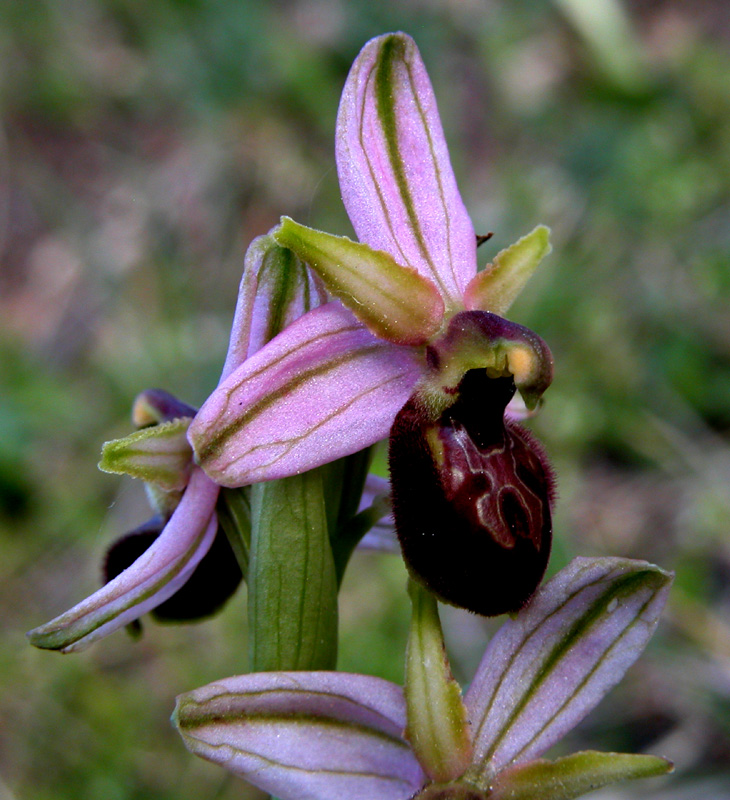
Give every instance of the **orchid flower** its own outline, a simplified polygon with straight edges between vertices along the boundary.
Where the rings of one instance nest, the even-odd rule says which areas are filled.
[[[407,654],[405,693],[399,686],[376,677],[335,672],[271,672],[227,678],[178,697],[174,720],[188,748],[195,754],[219,764],[282,800],[519,800],[567,800],[617,780],[663,774],[673,768],[670,762],[656,756],[582,752],[549,762],[539,757],[580,721],[621,678],[647,644],[668,594],[672,576],[645,562],[614,558],[577,558],[537,592],[529,604],[495,633],[463,699],[447,663],[435,600],[425,589],[412,585],[413,614]]]
[[[503,412],[517,386],[528,409],[536,406],[552,375],[549,349],[533,332],[500,317],[548,248],[546,228],[539,228],[497,256],[490,268],[476,275],[476,237],[457,190],[428,77],[414,43],[401,33],[370,41],[355,62],[343,94],[338,121],[337,159],[345,203],[363,244],[313,231],[288,220],[250,247],[221,384],[199,412],[167,413],[149,393],[135,408],[146,428],[105,447],[101,467],[145,479],[161,520],[138,531],[108,557],[107,585],[72,610],[29,634],[35,645],[70,652],[164,604],[181,590],[217,538],[216,516],[224,523],[219,489],[292,476],[360,450],[391,433],[390,464],[394,521],[409,570],[445,600],[488,615],[520,608],[541,580],[550,552],[552,479],[540,446]],[[350,551],[374,516],[370,511],[353,524],[346,537],[333,539],[336,580],[340,578]],[[305,263],[339,299],[325,304],[325,292]],[[239,521],[245,527],[248,508],[242,508]],[[155,542],[137,557],[141,543]],[[243,566],[249,554],[236,551]]]
[[[337,299],[303,315],[254,355],[228,374],[197,414],[187,433],[199,465],[215,483],[231,487],[296,474],[362,449],[390,435],[390,471],[396,528],[409,571],[443,600],[488,615],[518,610],[531,597],[543,574],[550,554],[552,477],[541,447],[505,411],[517,388],[528,411],[535,408],[552,378],[552,358],[546,345],[535,333],[502,317],[549,247],[547,229],[541,226],[498,255],[488,268],[477,274],[477,238],[456,185],[432,88],[419,53],[411,38],[399,32],[370,40],[354,62],[342,94],[337,123],[336,158],[343,200],[360,242],[316,231],[284,218],[271,235],[307,263]]]
[[[234,590],[242,573],[218,528],[233,514],[239,530],[250,526],[248,502],[229,492],[223,505],[219,499],[220,487],[196,465],[185,435],[196,411],[157,389],[140,394],[133,407],[133,420],[138,430],[126,438],[105,444],[100,465],[104,471],[129,475],[144,480],[157,517],[117,542],[108,553],[105,566],[107,583],[98,591],[62,615],[28,633],[32,645],[67,652],[82,650],[93,642],[153,611],[161,619],[193,618],[214,611]],[[322,302],[327,295],[300,261],[266,235],[254,240],[248,250],[222,380],[281,328]],[[247,558],[246,552],[236,554],[243,567]]]

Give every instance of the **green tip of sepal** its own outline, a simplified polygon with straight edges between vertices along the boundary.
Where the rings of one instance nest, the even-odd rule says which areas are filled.
[[[544,225],[539,225],[532,231],[498,254],[492,263],[474,277],[465,290],[464,301],[466,310],[481,310],[503,315],[510,307],[540,263],[552,250],[550,242],[550,229]]]
[[[624,780],[662,776],[672,771],[674,767],[672,762],[664,758],[651,755],[611,753],[583,751],[553,761],[539,760],[509,768],[501,772],[491,787],[490,800],[572,800],[594,790]]]
[[[136,431],[125,438],[109,441],[103,445],[101,459],[98,466],[101,471],[116,474],[125,474],[142,480],[164,491],[182,490],[188,483],[193,461],[192,449],[187,441],[186,434],[193,417],[185,417]]]
[[[280,226],[272,232],[273,237],[281,245],[288,248],[309,265],[320,278],[330,292],[379,337],[397,344],[410,345],[423,345],[439,328],[444,314],[444,302],[435,285],[412,268],[399,264],[386,252],[372,249],[368,245],[315,230],[299,224],[287,217],[282,217]]]

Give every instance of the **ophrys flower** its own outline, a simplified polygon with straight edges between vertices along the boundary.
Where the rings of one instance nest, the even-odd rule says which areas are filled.
[[[225,379],[197,414],[188,434],[199,464],[215,482],[231,487],[298,473],[361,449],[391,434],[390,464],[396,526],[410,571],[445,600],[488,615],[521,608],[538,585],[549,558],[551,477],[541,450],[524,430],[505,419],[505,408],[517,388],[529,410],[536,406],[553,375],[550,350],[535,333],[501,317],[549,247],[547,229],[540,227],[498,255],[487,269],[477,274],[476,235],[456,185],[431,85],[415,44],[406,34],[389,34],[370,41],[356,59],[344,88],[338,116],[336,154],[343,199],[360,243],[307,228],[285,218],[272,235],[309,265],[338,299],[304,315]]]

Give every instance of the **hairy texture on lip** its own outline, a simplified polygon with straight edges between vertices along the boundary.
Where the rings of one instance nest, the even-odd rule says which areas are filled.
[[[510,378],[490,379],[484,370],[470,370],[459,385],[455,402],[434,422],[428,418],[428,411],[417,392],[396,417],[390,436],[390,463],[394,516],[404,558],[411,574],[444,601],[487,616],[518,610],[528,602],[543,576],[550,554],[552,476],[541,448],[523,428],[504,419],[504,409],[515,389]]]

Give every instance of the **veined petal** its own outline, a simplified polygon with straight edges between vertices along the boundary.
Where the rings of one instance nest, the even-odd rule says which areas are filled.
[[[497,254],[493,262],[471,280],[464,294],[464,306],[470,310],[475,309],[489,311],[503,316],[521,291],[543,258],[551,252],[549,238],[550,230],[542,224],[509,247]]]
[[[320,277],[331,292],[379,337],[397,344],[422,345],[437,331],[443,318],[444,304],[441,296],[432,282],[413,269],[397,263],[388,253],[340,236],[335,236],[300,225],[287,217],[283,217],[274,235],[279,242],[297,253]]]
[[[138,618],[170,597],[184,584],[212,544],[217,528],[217,520],[214,511],[219,489],[197,467],[192,473],[188,486],[179,505],[160,536],[149,549],[128,568],[98,591],[62,615],[29,633],[30,642],[39,648],[60,650],[67,652],[82,650],[95,641]]]
[[[653,632],[667,596],[672,576],[647,562],[615,558],[577,558],[538,591],[529,606],[501,627],[490,643],[465,698],[475,737],[475,759],[483,778],[511,763],[522,763],[541,754],[581,720],[621,678],[646,645]]]
[[[277,244],[271,235],[267,234],[254,239],[247,250],[226,360],[222,375],[223,380],[248,357],[261,348],[277,333],[303,314],[328,301],[326,292],[298,257],[290,250]]]
[[[303,316],[245,362],[220,385],[202,407],[190,427],[188,434],[199,463],[217,484],[235,487],[294,474],[358,451],[387,436],[395,414],[406,401],[423,368],[412,350],[380,341],[338,303],[329,303]]]
[[[329,672],[268,672],[227,678],[179,697],[173,719],[191,752],[221,765],[283,800],[407,800],[422,786],[426,778],[402,735],[406,720],[402,689],[388,681],[368,676]]]
[[[411,266],[435,282],[449,307],[459,307],[462,293],[476,271],[476,239],[472,224],[457,188],[431,84],[415,43],[404,33],[380,36],[366,44],[353,65],[343,91],[337,121],[336,154],[339,179],[344,203],[359,239],[374,248],[390,253],[397,262]]]
[[[495,782],[490,788],[490,800],[572,800],[592,791],[623,780],[660,776],[672,771],[674,766],[666,759],[650,755],[583,751],[553,761],[539,760],[514,766],[500,772]]]

